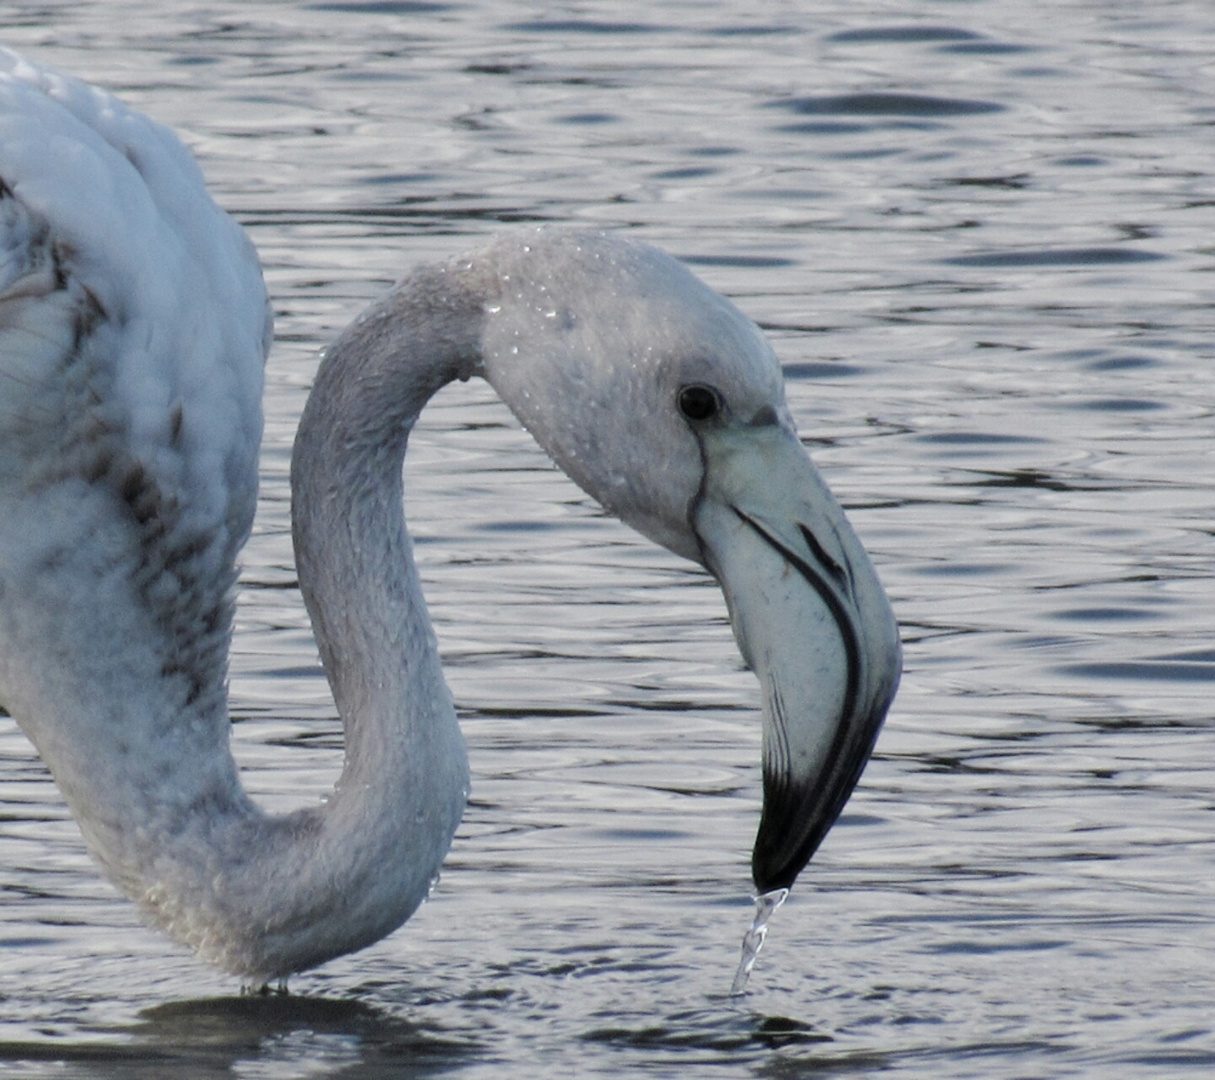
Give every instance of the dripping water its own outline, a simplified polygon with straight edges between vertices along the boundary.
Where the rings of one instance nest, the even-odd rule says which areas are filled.
[[[730,996],[742,995],[745,991],[748,980],[766,936],[768,923],[771,917],[784,902],[789,894],[789,888],[780,888],[758,895],[755,899],[755,914],[751,925],[743,938],[740,962],[730,989]]]

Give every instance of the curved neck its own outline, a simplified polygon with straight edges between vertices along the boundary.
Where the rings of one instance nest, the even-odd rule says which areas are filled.
[[[397,798],[407,777],[417,782],[419,792],[434,780],[434,763],[423,759],[449,749],[458,732],[402,514],[402,467],[408,436],[421,409],[437,390],[455,378],[468,376],[476,362],[478,307],[461,293],[448,292],[443,274],[434,271],[408,279],[349,328],[325,354],[300,424],[292,459],[293,535],[299,582],[345,731],[346,761],[334,805],[385,789]]]
[[[109,865],[113,877],[141,904],[148,919],[216,965],[255,981],[281,977],[372,943],[402,924],[426,898],[466,805],[468,778],[467,756],[446,685],[402,513],[402,467],[409,431],[425,403],[441,386],[474,370],[480,314],[469,290],[450,283],[439,269],[411,277],[345,332],[323,359],[297,435],[292,462],[293,530],[299,581],[345,731],[345,764],[337,787],[322,807],[270,818],[247,799],[230,767],[220,808],[213,800],[195,800],[186,818],[142,846],[134,867]],[[217,756],[232,766],[225,735]]]
[[[283,951],[300,953],[276,964],[286,972],[375,941],[409,917],[430,890],[462,815],[468,792],[467,756],[440,660],[403,516],[402,466],[410,429],[429,398],[452,378],[468,377],[476,361],[480,306],[435,270],[409,278],[350,327],[328,351],[320,367],[297,433],[292,462],[293,536],[300,585],[344,729],[345,764],[335,792],[310,826],[316,833],[305,846],[310,863],[292,875],[301,853],[293,849],[276,903],[290,905],[301,922],[298,938]]]

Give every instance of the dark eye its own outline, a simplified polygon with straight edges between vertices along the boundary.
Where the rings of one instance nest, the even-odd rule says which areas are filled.
[[[692,384],[681,388],[678,397],[678,404],[680,411],[688,420],[699,422],[713,418],[720,412],[722,405],[719,395],[713,388],[702,384]]]

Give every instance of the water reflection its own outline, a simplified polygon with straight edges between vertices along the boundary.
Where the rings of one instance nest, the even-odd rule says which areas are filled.
[[[224,1075],[248,1078],[301,1076],[384,1077],[424,1077],[447,1073],[476,1058],[484,1049],[470,1039],[425,1029],[358,1000],[272,995],[172,1002],[142,1010],[132,1025],[94,1033],[105,1037],[102,1041],[74,1040],[70,1046],[0,1043],[0,1061],[22,1062],[27,1069],[42,1061],[70,1070],[71,1076],[146,1078],[170,1076],[191,1080]]]

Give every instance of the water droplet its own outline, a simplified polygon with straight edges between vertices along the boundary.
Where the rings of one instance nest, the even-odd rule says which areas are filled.
[[[782,888],[759,895],[755,899],[756,907],[754,919],[743,939],[740,962],[730,989],[731,997],[744,994],[748,980],[766,936],[768,921],[789,895],[788,888]]]

